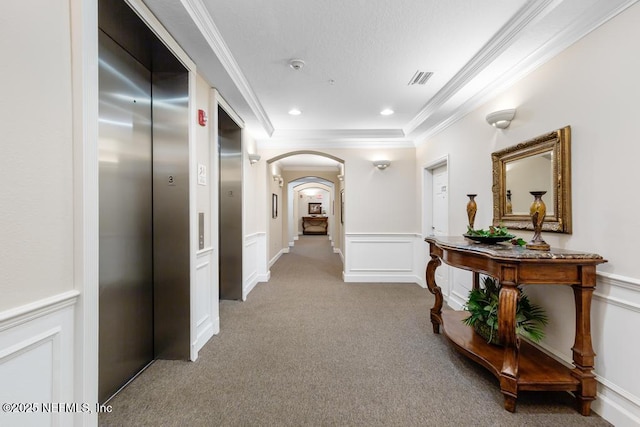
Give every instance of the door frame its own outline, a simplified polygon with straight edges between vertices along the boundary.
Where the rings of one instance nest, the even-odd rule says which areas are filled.
[[[423,238],[431,235],[433,223],[430,215],[426,214],[433,209],[433,193],[432,189],[433,181],[433,173],[435,169],[443,166],[447,166],[447,189],[449,189],[449,177],[450,173],[449,156],[448,154],[423,165],[422,200],[422,212],[421,221]],[[447,198],[447,212],[449,212],[449,198]],[[448,222],[447,224],[447,232],[448,230]]]
[[[449,182],[450,170],[449,155],[447,154],[432,161],[423,164],[422,169],[422,212],[421,219],[423,239],[432,234],[433,226],[432,216],[433,204],[433,176],[435,170],[443,166],[447,166],[447,179],[446,184],[448,193],[449,191]],[[449,299],[449,295],[451,290],[451,279],[452,275],[450,269],[445,263],[439,267],[446,279],[447,287],[443,293],[443,297],[446,303]],[[424,252],[423,259],[429,259],[429,245],[424,242],[423,247]],[[447,196],[447,217],[450,210],[450,200]],[[447,235],[449,230],[449,221],[447,221]]]
[[[73,36],[71,41],[73,80],[73,142],[74,170],[78,171],[73,183],[74,201],[74,288],[81,293],[76,306],[74,343],[75,363],[73,385],[76,402],[98,402],[98,300],[99,296],[98,259],[99,226],[98,221],[98,76],[97,72],[98,56],[98,9],[96,0],[75,0],[70,3],[70,22]],[[169,33],[141,0],[124,0],[186,68],[189,73],[189,105],[190,117],[195,117],[196,108],[194,98],[196,79],[196,66]],[[195,121],[189,123],[190,183],[190,210],[193,216],[195,209],[196,174],[195,163]],[[87,413],[79,412],[73,417],[77,425],[97,425],[97,412]],[[191,247],[197,247],[197,224],[194,220],[190,226]],[[195,286],[195,257],[191,255],[191,291]],[[192,291],[191,314],[196,297]],[[192,350],[191,359],[195,360],[196,355]],[[194,327],[190,334],[196,333]]]

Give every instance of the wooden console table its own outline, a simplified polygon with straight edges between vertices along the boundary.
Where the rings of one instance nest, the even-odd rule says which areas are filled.
[[[475,243],[463,237],[428,237],[424,240],[429,244],[430,258],[426,268],[426,280],[429,291],[435,295],[435,303],[430,312],[434,333],[439,333],[441,325],[445,335],[455,346],[457,350],[483,366],[499,379],[505,409],[514,413],[519,391],[571,391],[575,393],[578,410],[582,415],[590,415],[591,403],[596,398],[596,381],[593,372],[595,355],[592,345],[590,319],[591,300],[596,283],[596,265],[606,262],[600,255],[552,248],[549,252],[533,251],[506,243],[491,245]],[[570,369],[518,337],[515,332],[515,314],[519,293],[518,286],[523,284],[568,285],[573,288],[575,304],[575,340],[572,348],[574,367]],[[501,285],[498,316],[499,321],[498,336],[505,346],[499,347],[488,343],[461,321],[469,315],[463,311],[442,311],[443,299],[440,287],[435,283],[435,271],[442,261],[452,266],[473,271],[473,288],[479,287],[479,273],[495,277]]]
[[[328,223],[328,217],[303,217],[302,219],[303,235],[327,235]]]

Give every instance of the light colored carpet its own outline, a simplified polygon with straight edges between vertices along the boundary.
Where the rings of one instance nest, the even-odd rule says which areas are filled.
[[[505,412],[497,380],[481,367],[455,352],[443,336],[433,334],[428,314],[434,300],[427,290],[411,284],[355,284],[342,282],[340,257],[333,253],[326,236],[302,236],[290,253],[283,256],[272,268],[271,282],[258,284],[245,302],[222,301],[220,305],[221,331],[202,350],[196,363],[158,360],[111,401],[113,412],[100,415],[100,425],[111,426],[473,426],[600,426],[609,424],[597,416],[583,417],[574,410],[572,397],[566,393],[522,393],[515,413]]]

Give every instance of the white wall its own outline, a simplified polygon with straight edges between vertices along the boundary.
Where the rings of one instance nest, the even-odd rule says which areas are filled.
[[[214,164],[212,153],[216,147],[212,147],[213,140],[210,135],[216,123],[212,116],[218,112],[210,110],[211,100],[211,85],[203,78],[198,74],[196,78],[195,102],[197,111],[200,109],[205,111],[209,119],[206,126],[197,125],[195,129],[196,147],[196,155],[197,167],[204,166],[206,173],[204,184],[198,182],[196,189],[196,210],[205,214],[204,246],[209,249],[212,245],[212,237],[215,231],[210,225],[213,205],[213,187],[217,182],[217,171]],[[217,207],[217,200],[215,204]]]
[[[268,239],[269,243],[268,250],[268,254],[269,266],[276,262],[281,255],[288,250],[288,246],[284,239],[283,234],[286,229],[286,216],[283,207],[287,203],[283,203],[284,185],[280,186],[279,182],[273,180],[271,176],[282,175],[282,171],[274,164],[270,164],[264,171],[267,190],[265,196],[267,209],[263,213],[268,215]],[[277,217],[273,219],[273,203],[275,203],[277,212]],[[277,199],[274,202],[274,194]],[[268,167],[268,174],[266,171]]]
[[[270,275],[268,269],[267,251],[266,214],[267,210],[264,198],[264,190],[267,184],[265,180],[265,163],[263,159],[252,165],[249,160],[248,153],[257,154],[256,142],[247,132],[243,131],[243,228],[244,238],[243,261],[243,301],[247,298],[252,289],[260,282],[268,282]]]
[[[216,93],[208,82],[199,75],[195,76],[194,98],[195,110],[204,110],[208,118],[205,126],[198,124],[194,131],[196,151],[193,163],[195,183],[195,207],[191,220],[195,226],[199,228],[199,214],[204,213],[204,246],[200,250],[198,229],[198,239],[193,243],[195,255],[195,275],[192,279],[191,313],[192,341],[192,360],[196,359],[199,351],[213,335],[218,333],[220,328],[218,290],[218,278],[217,243],[218,234],[217,227],[218,220],[217,211],[217,191],[218,175],[216,159],[217,153],[217,116]],[[197,116],[195,112],[190,119],[195,121]],[[204,174],[200,176],[204,168]]]
[[[86,318],[92,303],[85,298],[81,304],[84,311],[78,311],[78,291],[86,281],[97,280],[97,261],[94,269],[78,261],[98,247],[87,243],[85,236],[92,233],[82,221],[90,210],[76,197],[92,185],[91,174],[83,175],[82,157],[98,153],[82,143],[88,128],[97,129],[97,121],[88,125],[82,119],[97,117],[97,106],[83,104],[85,85],[97,85],[97,79],[86,75],[83,66],[87,53],[82,47],[81,36],[91,40],[91,31],[81,25],[81,13],[91,14],[91,5],[80,5],[81,1],[54,0],[26,2],[3,2],[0,6],[0,50],[3,56],[0,86],[0,138],[2,149],[0,160],[0,176],[5,184],[0,191],[0,272],[0,401],[64,402],[81,401],[96,402],[97,388],[89,387],[97,364],[96,341],[91,335],[84,336],[76,320]],[[0,424],[40,425],[69,424],[83,416],[55,414],[17,417],[2,413]]]
[[[0,242],[0,270],[2,274],[2,296],[0,300],[0,311],[69,290],[73,288],[73,167],[70,3],[66,0],[52,1],[2,2],[0,6],[0,48],[3,58],[0,68],[0,92],[2,96],[0,103],[2,154],[0,158],[0,178],[4,184],[0,193]]]
[[[640,56],[634,54],[640,47],[640,5],[636,4],[574,45],[491,101],[418,147],[418,166],[449,153],[450,177],[450,234],[462,234],[466,228],[465,193],[478,193],[477,228],[486,228],[492,220],[491,165],[490,153],[567,125],[572,128],[573,235],[544,233],[544,239],[555,247],[597,252],[610,261],[600,267],[592,315],[592,328],[596,358],[596,372],[599,383],[599,398],[594,403],[593,408],[615,424],[630,425],[640,422],[640,382],[636,367],[640,354],[640,341],[632,338],[634,325],[640,324],[640,266],[634,249],[640,226],[635,214],[640,210],[640,199],[633,194],[633,184],[640,181],[637,141],[640,106],[635,95],[640,94]],[[564,360],[570,360],[574,326],[571,291],[562,287],[527,287],[528,294],[547,308],[552,319],[543,346]],[[487,125],[484,118],[490,111],[517,107],[516,117],[509,128],[501,131]],[[453,287],[465,285],[468,290],[469,281],[466,273],[455,271]],[[519,230],[516,234],[527,240],[532,233]]]
[[[246,131],[243,131],[243,148],[244,152],[243,171],[244,229],[245,235],[253,234],[259,231],[265,231],[264,225],[265,225],[266,216],[262,215],[264,211],[264,202],[261,198],[265,187],[264,170],[265,161],[262,159],[257,163],[251,165],[248,158],[248,153],[257,153],[256,142]]]

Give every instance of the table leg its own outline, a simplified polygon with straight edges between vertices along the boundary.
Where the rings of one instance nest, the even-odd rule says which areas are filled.
[[[518,392],[519,346],[519,340],[515,332],[516,326],[516,311],[520,293],[515,283],[510,278],[508,274],[504,274],[499,295],[498,322],[498,332],[500,339],[504,346],[503,358],[503,362],[500,374],[500,381],[501,391],[505,397],[505,401],[504,405],[505,409],[511,412],[515,412],[516,401]]]
[[[443,303],[443,298],[441,288],[436,284],[435,277],[435,271],[437,267],[441,265],[440,259],[437,255],[431,254],[431,259],[428,263],[426,269],[426,283],[429,290],[435,297],[434,305],[431,309],[431,315],[430,315],[434,333],[438,334],[440,330],[439,326],[442,324],[442,319],[441,315]]]
[[[480,273],[476,272],[473,272],[473,276],[472,287],[474,290],[478,290],[480,287]]]
[[[571,374],[580,381],[580,388],[576,394],[578,410],[582,415],[586,416],[590,415],[591,403],[596,398],[597,384],[593,372],[595,361],[595,354],[592,345],[590,318],[592,296],[596,283],[595,266],[582,266],[582,280],[581,284],[572,286],[574,292],[576,323],[575,340],[572,350],[574,363],[575,367]]]

